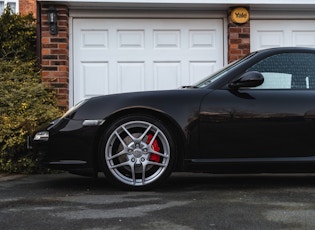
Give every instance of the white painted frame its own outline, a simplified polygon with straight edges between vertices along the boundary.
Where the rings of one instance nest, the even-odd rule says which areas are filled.
[[[6,8],[7,4],[11,3],[15,3],[15,8],[16,8],[14,13],[19,13],[19,0],[0,0],[0,3],[3,3],[3,7],[5,7],[2,9],[0,9],[0,13],[2,13],[4,9],[5,8]]]

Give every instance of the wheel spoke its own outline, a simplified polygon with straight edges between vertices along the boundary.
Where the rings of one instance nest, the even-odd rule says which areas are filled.
[[[150,151],[151,154],[154,154],[162,157],[167,159],[170,157],[164,153],[161,153],[156,151],[152,149]]]
[[[123,145],[124,149],[128,147],[127,146],[125,142],[120,136],[116,130],[115,133],[115,134],[118,138],[121,144]]]
[[[109,168],[114,169],[125,166],[130,166],[130,163],[128,161],[115,165],[111,165],[111,167]]]
[[[145,184],[146,176],[145,178],[146,173],[145,175],[146,168],[146,164],[142,164],[142,184]]]
[[[109,157],[108,156],[108,160],[112,160],[123,155],[127,154],[129,152],[124,148],[122,151],[116,154]]]
[[[133,185],[136,185],[136,177],[135,168],[135,164],[134,164],[132,165],[131,166],[131,173],[132,177]]]
[[[154,134],[149,144],[149,146],[152,146],[154,141],[155,141],[156,138],[159,132],[159,130],[157,130]]]
[[[137,138],[132,135],[126,128],[125,126],[122,126],[122,128],[132,140],[134,142],[135,142]]]
[[[152,127],[152,125],[149,125],[146,130],[145,130],[141,136],[140,138],[139,136],[139,139],[140,141],[144,139],[144,137],[145,137]]]
[[[148,165],[149,164],[150,165],[154,165],[162,167],[166,167],[168,165],[164,163],[153,162],[155,161],[149,161]]]

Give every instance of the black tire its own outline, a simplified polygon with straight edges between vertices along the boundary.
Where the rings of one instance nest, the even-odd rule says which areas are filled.
[[[99,154],[102,169],[106,177],[113,183],[125,189],[134,190],[145,190],[150,189],[165,181],[169,176],[174,168],[176,157],[176,151],[173,139],[171,134],[163,123],[147,115],[130,115],[117,120],[106,130],[101,139]]]

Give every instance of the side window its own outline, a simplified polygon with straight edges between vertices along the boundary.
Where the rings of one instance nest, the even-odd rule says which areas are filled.
[[[2,14],[7,5],[9,5],[12,11],[12,12],[17,13],[18,13],[18,0],[0,0],[0,14]]]
[[[12,1],[9,2],[9,0],[7,3],[10,7],[12,10],[12,12],[17,13],[16,2]]]
[[[280,54],[277,54],[266,58],[260,61],[246,71],[257,71],[261,73],[264,77],[264,83],[257,87],[252,89],[315,89],[315,54],[309,53],[284,53]]]
[[[0,12],[2,15],[2,11],[3,12],[5,7],[4,6],[4,1],[0,1]]]

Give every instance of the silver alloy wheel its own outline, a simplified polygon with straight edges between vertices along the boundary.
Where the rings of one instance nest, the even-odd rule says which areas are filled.
[[[148,122],[142,121],[131,121],[121,125],[112,132],[106,144],[105,151],[105,160],[110,173],[121,182],[127,185],[138,186],[143,186],[151,183],[161,177],[169,164],[170,160],[170,145],[164,133],[156,126]]]

